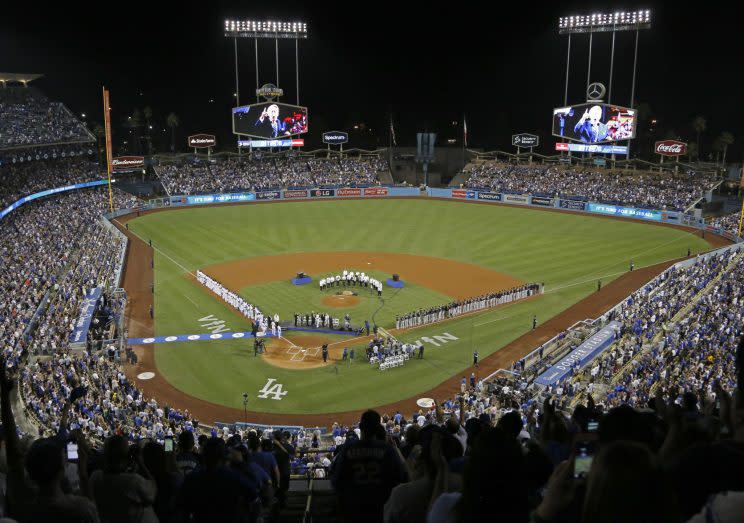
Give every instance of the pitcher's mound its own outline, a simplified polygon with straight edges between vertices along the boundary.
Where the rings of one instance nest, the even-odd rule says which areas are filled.
[[[359,298],[348,291],[346,291],[342,294],[332,295],[324,297],[322,300],[323,305],[335,308],[339,308],[352,307],[360,303],[360,298]]]

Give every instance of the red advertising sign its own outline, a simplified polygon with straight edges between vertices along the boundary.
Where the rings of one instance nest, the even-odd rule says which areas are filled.
[[[214,135],[206,134],[195,134],[197,135],[192,135],[187,138],[188,146],[191,148],[203,148],[214,147],[216,144],[216,138]]]
[[[124,156],[120,157],[112,158],[112,171],[126,171],[144,168],[145,163],[144,160],[145,160],[143,156]]]
[[[467,190],[459,189],[453,189],[451,195],[453,198],[457,198],[466,199],[468,191]]]
[[[655,142],[655,153],[664,156],[681,156],[687,154],[687,143],[676,140],[664,140]]]
[[[364,196],[388,196],[389,192],[387,187],[370,187],[364,189]]]
[[[569,151],[569,145],[570,144],[566,143],[559,142],[555,144],[555,150],[558,151]]]
[[[362,195],[362,190],[359,188],[341,188],[336,191],[336,195],[342,197],[357,197]]]
[[[285,190],[283,194],[284,199],[297,198],[305,198],[309,195],[307,190]]]

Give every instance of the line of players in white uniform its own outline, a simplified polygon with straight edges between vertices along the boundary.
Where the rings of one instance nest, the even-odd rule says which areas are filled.
[[[269,330],[275,336],[281,337],[282,331],[278,314],[275,314],[273,318],[264,314],[254,305],[247,302],[240,296],[231,291],[215,280],[197,269],[196,275],[197,281],[206,287],[228,304],[240,312],[243,316],[254,321],[263,336]]]
[[[344,270],[343,273],[325,277],[319,280],[319,286],[321,291],[334,287],[344,286],[346,287],[355,286],[366,287],[377,291],[379,297],[382,293],[382,283],[363,272],[355,271],[350,271]]]

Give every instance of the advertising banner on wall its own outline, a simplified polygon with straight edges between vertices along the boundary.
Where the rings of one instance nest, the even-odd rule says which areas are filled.
[[[554,206],[554,203],[555,199],[553,198],[533,196],[531,200],[532,205],[545,206],[550,207]]]
[[[341,188],[336,190],[336,195],[340,197],[358,197],[362,195],[362,188]]]
[[[657,221],[661,221],[662,217],[662,211],[641,209],[612,205],[608,204],[588,203],[586,209],[590,212],[609,215],[622,216]]]
[[[283,193],[283,197],[286,199],[301,198],[305,198],[309,195],[307,190],[285,190]]]
[[[334,197],[335,195],[335,189],[313,189],[311,190],[310,191],[310,196],[313,197]]]
[[[528,204],[530,199],[529,195],[524,195],[504,194],[501,200],[507,203],[522,204]]]
[[[566,200],[560,199],[560,208],[566,209],[577,210],[585,210],[586,202],[582,201],[574,200]]]
[[[388,187],[369,187],[364,189],[364,196],[387,196],[389,192]]]
[[[480,200],[493,201],[502,201],[501,194],[502,193],[487,192],[478,192],[477,198]]]
[[[256,199],[261,200],[273,200],[281,198],[281,191],[264,191],[256,193]]]
[[[471,190],[459,189],[452,189],[451,194],[452,198],[467,199],[476,199],[476,192]]]
[[[187,196],[187,204],[192,205],[201,205],[219,203],[242,202],[255,200],[257,196],[253,193],[233,193],[229,194],[221,194],[203,195]]]

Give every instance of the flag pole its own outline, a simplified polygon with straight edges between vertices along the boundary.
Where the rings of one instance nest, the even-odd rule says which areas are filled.
[[[113,212],[113,197],[111,181],[112,160],[111,137],[110,110],[109,91],[103,86],[104,119],[106,150],[106,162],[108,182],[108,188],[110,212]]]

